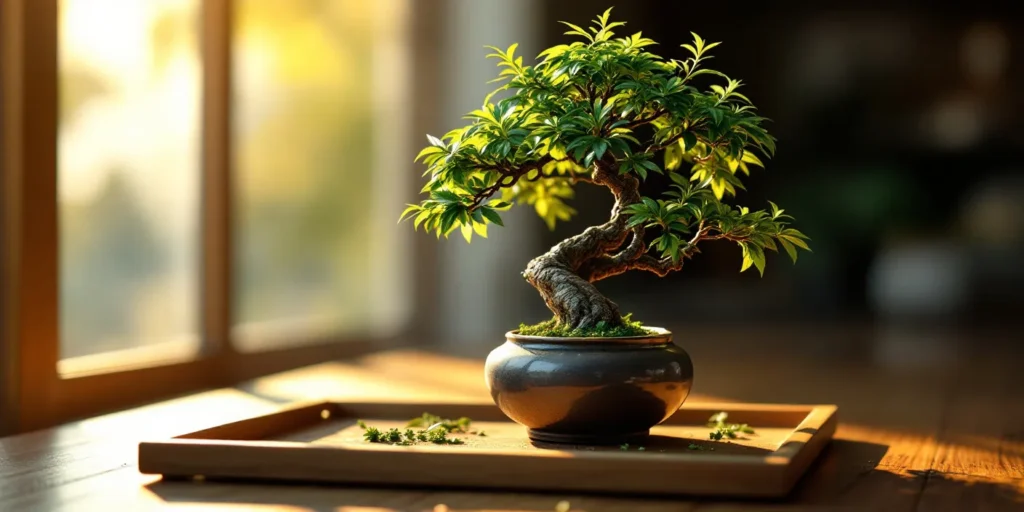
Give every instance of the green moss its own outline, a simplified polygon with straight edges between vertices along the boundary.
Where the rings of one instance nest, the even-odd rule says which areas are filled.
[[[611,327],[604,326],[603,322],[592,328],[570,329],[565,326],[559,326],[555,318],[533,325],[521,324],[517,334],[528,336],[557,337],[617,337],[648,336],[654,332],[644,327],[640,321],[631,320],[631,314],[622,316],[623,324],[619,326]]]
[[[449,433],[462,433],[486,436],[482,431],[476,432],[470,431],[471,419],[467,417],[461,417],[455,420],[443,418],[437,415],[425,412],[419,417],[407,421],[407,427],[426,427],[416,431],[411,428],[406,428],[404,432],[397,428],[392,428],[386,431],[382,431],[375,427],[370,427],[362,420],[357,420],[357,425],[365,431],[363,436],[366,441],[373,443],[380,443],[405,446],[411,446],[418,442],[453,445],[460,445],[465,443],[464,439],[449,437]]]

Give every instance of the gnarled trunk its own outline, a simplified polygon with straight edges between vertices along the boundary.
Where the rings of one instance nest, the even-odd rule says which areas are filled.
[[[621,316],[616,304],[602,295],[593,284],[583,278],[556,253],[549,252],[531,261],[527,267],[526,274],[527,279],[539,292],[550,310],[554,313],[560,324],[575,328],[593,327],[602,322],[611,327],[622,323]]]
[[[610,220],[602,225],[590,227],[580,234],[567,239],[551,248],[548,252],[530,261],[523,275],[538,291],[560,324],[572,328],[592,328],[603,322],[608,327],[622,325],[622,319],[617,305],[599,292],[592,282],[614,274],[597,269],[607,267],[601,263],[625,259],[636,259],[644,250],[642,228],[626,229],[627,217],[621,214],[623,208],[640,200],[638,180],[628,175],[619,176],[604,163],[598,163],[593,172],[593,181],[610,189],[616,200]],[[612,254],[623,245],[630,233],[634,234],[632,242],[617,254]]]

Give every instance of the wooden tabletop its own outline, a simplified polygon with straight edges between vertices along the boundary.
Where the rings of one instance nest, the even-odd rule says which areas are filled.
[[[136,471],[137,442],[144,439],[158,439],[268,412],[297,401],[316,399],[487,401],[479,359],[408,350],[384,352],[349,361],[326,363],[257,380],[235,388],[215,390],[132,410],[0,440],[0,511],[39,511],[250,510],[372,512],[411,511],[555,511],[563,501],[572,511],[791,510],[949,511],[1024,510],[1024,346],[1009,335],[892,329],[792,329],[762,326],[750,332],[733,332],[726,338],[718,331],[694,329],[676,337],[694,358],[696,374],[692,400],[838,404],[840,424],[836,436],[789,497],[771,502],[720,499],[674,500],[626,497],[392,489],[198,482],[165,482]]]

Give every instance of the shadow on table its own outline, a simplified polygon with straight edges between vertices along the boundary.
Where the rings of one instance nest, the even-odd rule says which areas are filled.
[[[1019,510],[1024,501],[1024,487],[1020,482],[1004,481],[969,475],[953,474],[930,470],[908,470],[895,465],[879,468],[878,463],[889,449],[884,445],[864,442],[835,439],[824,450],[784,501],[799,504],[870,510]]]
[[[727,441],[697,440],[688,438],[651,434],[643,442],[644,451],[651,453],[658,452],[664,452],[674,454],[698,452],[707,455],[732,455],[765,456],[771,453],[769,449],[753,446],[744,445]],[[555,444],[536,441],[531,441],[532,446],[539,448],[566,449],[566,448],[593,451],[610,451],[617,452],[623,449],[621,445],[594,446]],[[627,449],[636,450],[636,447]]]
[[[1024,488],[1018,485],[962,475],[954,475],[931,471],[908,471],[906,475],[895,473],[899,468],[878,468],[878,464],[889,448],[884,445],[839,439],[829,444],[788,496],[776,500],[678,496],[668,497],[586,494],[558,492],[525,492],[513,490],[477,490],[405,487],[320,485],[301,483],[238,482],[159,480],[145,487],[157,496],[168,503],[224,504],[291,507],[305,511],[333,511],[364,508],[384,512],[432,512],[437,504],[445,504],[451,512],[486,509],[525,512],[551,512],[561,500],[569,502],[571,512],[631,511],[642,512],[677,510],[681,502],[697,502],[712,505],[732,504],[739,509],[756,509],[767,503],[778,505],[788,504],[830,508],[874,510],[947,508],[954,510],[982,506],[991,510],[1017,510],[1024,501]]]

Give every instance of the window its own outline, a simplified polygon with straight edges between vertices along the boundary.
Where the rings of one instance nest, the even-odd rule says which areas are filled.
[[[388,108],[401,100],[400,70],[403,3],[395,0],[367,2],[360,0],[238,0],[232,45],[234,69],[232,140],[235,155],[234,266],[234,335],[240,349],[251,350],[297,340],[380,331],[404,315],[406,310],[395,274],[402,271],[393,213],[403,205],[389,194],[375,195],[376,189],[394,190],[398,177],[384,169],[401,168],[401,164],[380,165],[389,156],[373,149],[383,137],[388,151],[396,151],[394,134],[373,127],[401,127],[400,112]]]
[[[417,193],[411,160],[410,41],[420,26],[411,0],[12,0],[4,3],[0,21],[2,105],[0,207],[0,434],[23,431],[200,388],[216,386],[361,351],[396,338],[408,324],[417,284],[411,269],[417,250],[408,231],[396,228],[397,211]]]
[[[70,373],[92,360],[101,367],[105,359],[82,357],[115,351],[171,345],[191,356],[199,349],[200,146],[202,69],[199,43],[200,7],[199,0],[169,0],[133,2],[114,0],[62,0],[60,7],[58,165],[60,272],[60,353],[63,371]]]

